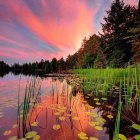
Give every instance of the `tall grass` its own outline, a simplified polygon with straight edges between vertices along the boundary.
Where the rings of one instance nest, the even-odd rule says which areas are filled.
[[[118,140],[119,138],[120,122],[121,118],[121,115],[122,105],[121,94],[121,90],[119,93],[119,97],[118,108],[117,117],[116,115],[115,129],[114,140]],[[120,82],[120,88],[121,86],[121,80]]]
[[[129,119],[134,119],[135,117],[135,121],[139,122],[140,120],[140,66],[136,65],[132,66],[134,67],[129,66],[128,68],[115,68],[97,69],[76,69],[72,70],[74,74],[80,75],[78,76],[82,78],[83,78],[83,88],[87,90],[89,89],[93,89],[95,91],[94,93],[97,97],[99,93],[99,91],[102,95],[103,96],[107,96],[109,92],[113,96],[119,97],[118,96],[118,90],[121,90],[121,94],[123,102],[122,113],[126,114],[125,115],[130,113],[131,118]],[[121,82],[121,88],[120,85],[120,80]],[[112,90],[115,89],[116,91]]]
[[[18,99],[18,131],[19,129],[18,133],[18,137],[19,139],[20,135],[21,135],[20,130],[22,130],[23,138],[28,130],[28,128],[31,129],[30,124],[31,117],[33,112],[33,110],[35,106],[39,101],[39,97],[41,93],[40,91],[41,87],[41,79],[39,78],[33,77],[29,80],[27,80],[27,82],[25,92],[24,99],[23,103],[20,104]],[[30,112],[30,116],[29,114]]]

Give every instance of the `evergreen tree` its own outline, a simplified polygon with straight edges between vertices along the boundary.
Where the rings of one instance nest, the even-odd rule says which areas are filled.
[[[124,64],[128,62],[130,59],[132,55],[131,50],[131,43],[127,42],[127,41],[125,38],[126,34],[127,36],[128,31],[132,26],[134,22],[134,16],[136,11],[134,7],[130,7],[129,5],[125,5],[123,1],[119,0],[114,0],[111,6],[111,9],[107,11],[107,17],[104,17],[105,23],[102,24],[103,35],[102,36],[104,42],[103,49],[106,55],[106,60],[107,58],[108,65],[112,65],[118,67],[124,66]]]
[[[133,63],[137,63],[140,62],[140,0],[139,0],[138,9],[137,8],[137,13],[134,25],[133,26],[129,31],[128,33],[130,33],[128,37],[130,43],[131,41],[132,44],[132,50],[133,54],[132,61]]]

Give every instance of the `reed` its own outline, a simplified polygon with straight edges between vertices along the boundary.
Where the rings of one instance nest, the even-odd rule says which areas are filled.
[[[23,138],[28,130],[29,129],[31,129],[30,123],[32,114],[35,106],[39,101],[39,97],[41,93],[40,91],[41,87],[41,79],[39,78],[33,77],[29,80],[27,80],[27,82],[25,92],[23,103],[20,104],[19,101],[19,96],[18,99],[18,123],[17,121],[18,125],[18,139],[21,135],[20,129],[21,131],[22,129],[22,132]],[[30,112],[30,116],[29,114]]]

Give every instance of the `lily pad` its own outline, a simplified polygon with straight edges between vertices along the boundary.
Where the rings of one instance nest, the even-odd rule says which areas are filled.
[[[111,115],[107,115],[107,118],[112,119],[113,119],[113,116]]]
[[[38,135],[35,136],[35,138],[34,136],[32,140],[40,140],[40,136]]]
[[[96,121],[102,124],[106,122],[106,120],[102,118],[96,118]]]
[[[108,99],[106,98],[100,98],[105,101]]]
[[[127,139],[123,134],[119,134],[119,139],[122,140],[127,140]]]
[[[90,137],[89,140],[98,140],[98,139],[94,137]]]
[[[140,133],[139,135],[135,135],[134,137],[136,140],[140,140]]]
[[[28,132],[25,134],[25,138],[32,138],[36,136],[37,134],[37,132],[35,131],[31,131],[29,132]]]
[[[93,109],[94,107],[87,104],[85,106],[89,108],[89,109]]]
[[[82,132],[81,131],[78,135],[78,137],[82,140],[87,140],[88,138],[86,133]]]
[[[97,124],[97,122],[89,122],[89,125],[93,127],[94,127],[100,123]]]
[[[97,102],[96,101],[96,105],[101,105],[101,103]]]
[[[95,118],[99,116],[98,115],[96,112],[85,112],[87,115]]]
[[[59,124],[55,124],[54,126],[53,124],[53,129],[57,131],[58,130],[60,129],[60,125]]]
[[[140,125],[136,124],[133,124],[132,127],[133,128],[139,131],[140,131]]]
[[[101,131],[103,130],[103,127],[99,126],[95,126],[95,129]]]
[[[97,98],[92,99],[95,101],[99,101],[99,99]]]

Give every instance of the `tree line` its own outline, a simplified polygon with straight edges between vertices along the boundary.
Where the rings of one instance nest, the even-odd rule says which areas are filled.
[[[68,56],[65,61],[63,58],[62,58],[58,60],[54,58],[50,61],[42,59],[40,62],[27,63],[21,64],[23,65],[18,64],[14,64],[10,66],[6,64],[2,61],[0,63],[0,71],[8,70],[14,72],[22,73],[26,74],[31,73],[48,73],[65,72],[70,69],[77,68],[92,68],[119,67],[127,67],[128,64],[132,64],[139,63],[140,61],[140,0],[139,1],[138,6],[136,7],[130,5],[126,5],[123,1],[124,0],[114,0],[111,5],[110,9],[105,13],[107,13],[103,23],[101,23],[102,29],[102,33],[99,33],[99,35],[94,34],[92,35],[88,38],[85,37],[82,42],[80,49],[75,53],[72,55],[68,55]]]

